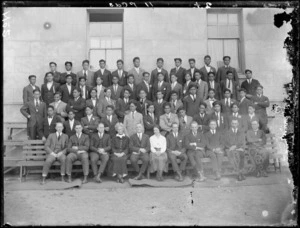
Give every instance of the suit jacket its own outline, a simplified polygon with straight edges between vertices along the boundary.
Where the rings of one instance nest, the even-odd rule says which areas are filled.
[[[47,85],[48,84],[43,84],[41,88],[41,97],[42,101],[43,101],[48,105],[53,102],[54,102],[54,94],[58,91],[59,91],[60,84],[55,82],[54,81],[52,86],[51,86],[50,90],[48,90]]]
[[[210,130],[208,131],[204,134],[206,139],[206,148],[211,151],[212,150],[218,148],[223,149],[224,147],[224,138],[223,133],[222,131],[218,131],[218,128],[213,136]]]
[[[230,97],[230,102],[229,107],[227,104],[226,106],[225,99],[223,99],[219,102],[221,102],[222,112],[223,113],[227,114],[230,113],[231,113],[231,109],[230,107],[233,103],[237,103],[236,100],[235,100],[231,98]]]
[[[57,115],[60,119],[61,122],[64,122],[66,117],[68,116],[66,109],[67,108],[67,104],[65,102],[61,101],[60,101],[58,105],[57,106],[56,108],[55,106],[55,102],[51,103],[50,105],[54,107],[54,111],[55,115]]]
[[[140,100],[137,101],[137,106],[136,111],[137,111],[143,115],[146,115],[147,113],[147,109],[149,105],[151,102],[152,101],[150,101],[146,99],[146,101],[145,99],[143,103],[142,104]]]
[[[239,98],[238,89],[239,83],[235,81],[231,80],[232,84],[231,98],[237,100]],[[224,80],[220,82],[221,92],[222,98],[224,98],[224,92],[226,88],[226,81],[228,80]]]
[[[255,104],[255,113],[259,115],[262,119],[264,125],[265,123],[265,126],[268,122],[268,118],[266,110],[266,108],[270,106],[270,103],[268,97],[261,95],[261,97],[259,97],[256,95],[254,96],[252,96],[251,100],[253,103],[257,102],[257,104]]]
[[[96,85],[93,89],[96,89],[97,91],[97,99],[101,101],[104,99],[105,95],[104,93],[106,92],[104,92],[106,88],[102,85],[101,91],[99,92]]]
[[[170,78],[172,74],[175,74],[177,77],[177,82],[181,84],[182,86],[185,82],[186,69],[180,66],[180,67],[176,73],[176,68],[172,68],[169,75],[170,75]]]
[[[194,116],[195,114],[199,113],[199,108],[200,104],[202,101],[202,99],[198,96],[197,95],[195,101],[193,101],[190,95],[187,95],[183,100],[184,109],[186,110],[186,115],[190,116]]]
[[[212,104],[214,103],[211,104],[210,100],[208,99],[204,101],[207,105],[206,112],[208,115],[212,114],[214,111],[213,105]],[[214,98],[213,102],[217,100],[217,99]]]
[[[245,141],[245,132],[243,131],[238,130],[236,134],[233,131],[231,127],[226,133],[224,136],[224,145],[228,150],[231,146],[235,145],[237,148],[238,149],[240,148],[245,149],[246,142]]]
[[[110,102],[109,103],[105,97],[100,103],[99,101],[99,105],[97,107],[97,115],[101,117],[101,118],[106,116],[106,108],[108,105],[112,105],[115,109],[116,107],[116,101],[111,99],[110,98]]]
[[[232,71],[233,73],[233,81],[237,82],[238,84],[239,82],[239,80],[238,75],[236,69],[230,66],[226,68],[224,67],[226,66],[221,66],[223,67],[219,67],[216,75],[216,81],[219,82],[220,82],[226,79],[227,75],[227,71]]]
[[[58,140],[56,132],[52,133],[51,133],[48,137],[45,144],[45,151],[49,154],[53,152],[57,154],[59,152],[63,152],[63,154],[66,154],[68,143],[69,137],[65,134],[62,133],[59,140]]]
[[[170,84],[171,88],[171,92],[174,91],[176,91],[178,95],[178,99],[181,100],[183,97],[183,89],[182,85],[177,82],[173,89],[172,88],[172,84]],[[170,95],[170,100],[171,98],[171,93]]]
[[[127,105],[124,100],[125,99],[119,98],[116,103],[116,107],[115,114],[117,115],[120,122],[123,122],[125,114],[125,112],[129,110],[129,102],[130,98],[127,103]]]
[[[168,118],[166,114],[161,115],[159,119],[159,124],[160,128],[164,131],[170,132],[172,130],[172,126],[171,126],[174,122],[178,124],[179,124],[178,116],[176,114],[170,113],[170,118]]]
[[[205,112],[203,119],[200,115],[200,113],[197,114],[193,116],[193,120],[197,122],[199,126],[200,125],[202,125],[198,128],[198,132],[199,131],[203,133],[207,132],[209,129],[209,124],[210,116],[206,113]]]
[[[140,68],[139,69],[139,73],[137,72],[135,68],[133,68],[128,71],[128,75],[134,75],[135,83],[135,85],[137,85],[142,82],[143,78],[143,74],[145,71],[144,69]]]
[[[61,85],[66,84],[66,76],[68,75],[66,71],[65,73],[61,73],[60,79],[60,83]],[[78,85],[77,84],[77,76],[76,74],[71,72],[71,74],[70,74],[72,77],[72,83],[70,83],[74,86]]]
[[[86,104],[86,100],[81,97],[80,96],[76,102],[74,99],[69,100],[68,104],[67,105],[67,112],[72,109],[75,113],[75,119],[79,121],[81,121],[81,118],[84,117],[85,113]]]
[[[112,81],[111,72],[109,70],[105,69],[103,73],[102,75],[102,73],[100,69],[99,70],[95,72],[94,77],[94,82],[93,86],[96,86],[96,80],[99,75],[102,79],[102,85],[107,88],[111,86],[112,85]]]
[[[50,135],[48,134],[54,133],[56,132],[56,128],[55,130],[56,124],[57,122],[61,122],[61,119],[56,115],[55,114],[52,118],[52,120],[49,126],[48,119],[47,115],[43,120],[43,124],[41,126],[40,124],[39,132],[39,136],[47,138]]]
[[[111,90],[111,98],[116,101],[117,100],[121,97],[121,94],[123,97],[123,87],[119,85],[118,84],[117,90],[115,93],[114,87],[113,85],[109,87]]]
[[[125,114],[124,121],[125,131],[124,133],[129,137],[134,134],[136,133],[136,125],[139,123],[143,125],[141,126],[144,126],[143,119],[143,115],[140,113],[136,111],[134,115],[134,118],[132,118],[132,114],[131,112],[126,115]]]
[[[238,114],[238,117],[234,117],[232,112],[231,114],[227,114],[226,118],[227,124],[226,124],[228,129],[231,129],[231,122],[233,119],[237,119],[239,123],[238,129],[240,130],[238,131],[245,133],[247,131],[248,127],[248,125],[246,117],[243,115]]]
[[[184,82],[186,83],[182,86],[183,96],[184,97],[189,94],[189,86],[193,84],[195,85],[197,83],[190,81],[187,85],[187,82]]]
[[[23,104],[25,104],[25,103],[30,101],[34,99],[33,93],[33,89],[31,85],[27,85],[27,86],[23,88]],[[37,86],[35,86],[35,90],[36,89],[40,91],[40,88]]]
[[[104,133],[102,136],[102,138],[100,138],[98,132],[92,135],[90,141],[90,151],[98,153],[98,148],[103,148],[105,152],[109,153],[111,150],[111,138],[109,134]]]
[[[159,120],[157,116],[155,114],[154,117],[154,121],[153,118],[148,114],[143,116],[143,120],[145,131],[145,135],[146,133],[149,137],[153,135],[154,134],[153,130],[154,126],[159,124]]]
[[[176,104],[175,106],[173,101],[168,102],[171,104],[171,112],[175,114],[177,114],[178,109],[181,107],[183,107],[183,105],[182,101],[178,99],[176,103]]]
[[[60,77],[61,73],[57,71],[51,73],[53,73],[53,81],[59,84],[60,84],[60,79],[61,75]],[[48,83],[47,82],[46,76],[45,74],[44,80],[44,84]]]
[[[204,65],[201,69],[200,67],[200,70],[199,70],[201,74],[201,79],[207,82],[208,82],[208,73]],[[210,67],[210,72],[214,72],[216,76],[217,71],[215,70],[217,69],[211,66]]]
[[[154,83],[152,89],[152,97],[153,99],[157,99],[157,98],[156,94],[158,90],[159,90],[163,91],[164,97],[162,98],[166,101],[169,101],[171,89],[171,87],[170,83],[164,81],[160,87],[158,87],[158,82]]]
[[[227,119],[226,114],[222,113],[220,113],[220,123],[217,122],[217,130],[221,132],[225,131],[224,130],[228,129],[227,124]],[[218,120],[217,116],[216,115],[214,111],[210,116],[210,120],[215,119],[213,120]]]
[[[123,94],[125,89],[128,89],[129,90],[131,95],[130,94],[130,99],[136,100],[138,96],[137,89],[137,87],[134,83],[133,86],[133,90],[127,83],[127,85],[123,87],[123,90],[121,94],[121,98],[123,98]]]
[[[218,82],[214,81],[214,88],[213,88],[215,91],[215,97],[218,101],[219,100],[223,97],[222,92],[222,90],[220,84]],[[207,85],[208,83],[208,89],[212,88],[211,84],[208,80]]]
[[[89,107],[93,107],[93,114],[94,116],[98,116],[97,113],[97,108],[100,102],[102,102],[98,99],[96,99],[95,105],[95,107],[92,101],[92,99],[88,99],[87,101],[86,99],[86,107],[91,106]]]
[[[86,85],[89,86],[94,87],[92,86],[96,86],[95,80],[96,81],[95,73],[93,71],[89,70],[87,72],[86,80],[87,78],[86,83]],[[79,79],[80,77],[84,77],[83,68],[82,70],[77,72],[77,82],[76,86],[80,85],[79,84]]]
[[[151,74],[150,83],[153,84],[158,81],[158,71],[156,67],[154,70],[152,70]],[[161,72],[164,76],[164,81],[166,82],[170,82],[169,76],[168,75],[168,71],[162,68],[161,71]]]
[[[112,121],[110,122],[107,117],[107,115],[105,115],[105,116],[101,118],[101,123],[103,123],[105,127],[109,127],[109,131],[106,131],[106,133],[110,135],[111,139],[112,138],[116,135],[117,131],[115,130],[115,126],[119,121],[116,115],[114,113],[112,116]]]
[[[247,122],[247,130],[253,129],[252,128],[252,124],[250,123],[254,120],[258,121],[259,125],[260,130],[261,129],[263,128],[264,130],[264,123],[260,115],[256,114],[251,118],[250,118],[249,114],[248,114],[244,116]]]
[[[163,102],[159,104],[157,100],[153,102],[154,106],[154,113],[155,115],[159,120],[160,116],[164,114],[164,108],[163,108],[165,103],[167,102],[164,100],[163,101]]]
[[[192,76],[191,68],[185,71],[187,72],[185,73],[189,73],[191,75],[191,79],[194,83],[196,81],[195,76],[195,71],[199,71],[199,69],[195,68],[194,69],[193,75]]]
[[[75,127],[76,125],[81,124],[78,120],[74,119],[74,123],[72,129],[71,128],[69,120],[68,120],[63,123],[64,128],[63,132],[68,135],[69,139],[72,135],[76,134]]]
[[[203,100],[205,100],[207,98],[208,94],[208,87],[207,82],[201,80],[200,85],[199,82],[194,82],[197,83],[198,87],[197,92],[197,96],[198,96]]]
[[[137,133],[135,134],[133,134],[130,138],[129,144],[129,148],[131,152],[140,152],[138,151],[142,148],[146,149],[147,153],[150,151],[150,140],[148,135],[143,133],[142,135],[142,139],[140,140]]]
[[[89,121],[87,116],[82,118],[81,119],[81,124],[83,127],[82,133],[83,131],[83,133],[88,135],[91,136],[92,134],[97,132],[97,128],[100,121],[100,119],[96,116],[92,116],[90,121]],[[87,126],[89,128],[84,128]]]
[[[185,135],[189,134],[190,130],[190,127],[193,120],[193,118],[189,116],[187,116],[187,121],[185,122],[180,116],[179,121],[179,130],[181,134],[185,136]]]
[[[184,147],[186,148],[187,152],[191,151],[191,152],[196,150],[196,147],[200,147],[204,149],[206,145],[206,139],[202,132],[197,132],[196,137],[190,130],[190,133],[185,136],[184,139]],[[196,143],[197,146],[193,145],[190,144],[192,143]]]
[[[252,96],[256,95],[256,87],[261,84],[260,83],[259,81],[255,79],[251,79],[251,84],[249,84],[247,80],[243,81],[241,85],[241,88],[244,88],[247,92],[247,94],[254,95]]]
[[[77,150],[71,148],[74,146],[77,146],[78,148],[78,150],[82,150],[88,152],[90,145],[90,143],[89,136],[83,133],[82,132],[79,140],[76,134],[71,136],[68,143],[68,147],[67,151],[70,153],[77,153]]]
[[[128,72],[123,70],[122,73],[121,77],[119,76],[118,71],[119,70],[116,70],[111,73],[111,77],[112,79],[115,75],[116,76],[120,79],[119,80],[118,84],[123,87],[126,85],[127,85],[127,80]]]
[[[143,90],[147,92],[147,97],[146,95],[147,100],[152,100],[152,85],[150,82],[149,86],[149,90],[148,87],[146,86],[146,82],[145,84],[144,80],[136,86],[136,94],[138,95],[141,89],[142,90]]]
[[[184,147],[184,135],[180,133],[177,134],[177,138],[175,138],[173,132],[169,133],[166,138],[167,142],[167,153],[171,153],[171,152],[176,150],[181,152],[184,153],[186,152],[186,149]]]
[[[63,102],[68,103],[69,100],[74,98],[73,96],[73,92],[76,87],[75,86],[71,84],[71,89],[70,94],[68,88],[66,84],[64,84],[60,86],[59,90],[62,96],[61,99]]]
[[[39,103],[40,103],[37,110],[36,109],[34,101],[33,100],[28,102],[27,102],[20,108],[20,112],[28,119],[29,114],[30,116],[30,117],[27,123],[28,128],[29,127],[33,127],[37,122],[40,127],[47,115],[47,110],[46,105],[44,102],[40,101]]]
[[[85,99],[84,97],[85,100],[90,99],[91,95],[90,97],[90,93],[92,89],[92,87],[86,85],[85,88]],[[78,88],[80,91],[80,95],[83,99],[83,92],[81,87],[78,87]]]
[[[239,109],[239,114],[243,115],[247,115],[248,113],[248,108],[250,104],[252,104],[251,100],[250,100],[245,97],[241,103],[241,101],[240,99],[238,103]]]
[[[266,143],[266,136],[263,130],[258,130],[256,136],[254,130],[251,129],[247,131],[246,135],[246,139],[248,147],[251,148],[263,147]],[[258,140],[261,139],[261,141]]]

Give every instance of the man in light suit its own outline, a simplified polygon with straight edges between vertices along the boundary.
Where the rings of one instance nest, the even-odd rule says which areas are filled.
[[[66,158],[66,172],[68,176],[68,182],[71,183],[72,181],[71,176],[73,163],[77,160],[81,160],[83,170],[84,178],[82,182],[82,184],[88,183],[87,178],[87,177],[89,173],[89,164],[88,153],[90,145],[90,143],[89,136],[83,133],[82,132],[82,128],[83,129],[81,124],[79,124],[75,126],[75,128],[76,134],[72,135],[70,138],[68,142],[68,146],[67,150],[68,154]]]
[[[182,107],[178,109],[179,125],[179,129],[180,133],[184,136],[188,134],[189,134],[190,130],[191,123],[193,122],[193,118],[191,116],[187,116],[186,113],[185,109]]]
[[[72,85],[75,86],[76,86],[77,82],[77,76],[76,74],[72,72],[72,62],[68,61],[66,61],[65,64],[66,71],[65,73],[61,73],[60,80],[60,84],[62,85],[66,83],[66,77],[67,75],[71,75],[72,79]]]
[[[123,92],[123,87],[119,85],[119,77],[117,76],[112,76],[112,84],[113,82],[112,86],[108,87],[110,88],[112,92],[112,96],[111,96],[113,100],[117,101],[121,96],[122,90]]]
[[[136,89],[136,93],[139,94],[140,90],[144,90],[147,94],[147,100],[151,100],[152,98],[152,84],[150,82],[150,74],[148,72],[144,72],[143,75],[143,81],[139,84],[137,85]]]
[[[56,160],[60,162],[61,179],[64,183],[66,160],[66,152],[68,144],[68,137],[66,134],[62,133],[63,129],[63,124],[59,122],[57,122],[55,127],[56,131],[55,133],[51,133],[47,139],[45,145],[45,150],[47,154],[46,160],[43,166],[42,177],[42,184],[45,184],[45,180],[48,174],[49,170],[52,165]]]
[[[104,87],[108,88],[112,83],[111,72],[105,68],[106,66],[106,61],[102,59],[99,62],[100,69],[99,70],[95,72],[94,77],[94,84],[92,85],[96,85],[96,79],[99,75],[102,79],[102,83]]]
[[[108,105],[107,107],[106,105],[105,117],[104,115],[101,119],[101,123],[103,123],[105,127],[105,132],[110,135],[111,139],[115,136],[117,132],[115,127],[116,125],[119,121],[117,117],[114,113],[114,107],[110,105]]]
[[[114,110],[116,107],[116,101],[112,99],[111,100],[111,96],[112,92],[110,88],[108,88],[103,91],[105,91],[105,95],[101,102],[99,102],[99,105],[97,107],[97,115],[102,118],[106,116],[106,107],[109,105],[113,107]]]
[[[220,82],[221,92],[222,90],[222,95],[224,95],[225,89],[229,89],[231,92],[231,98],[237,100],[238,98],[239,83],[235,81],[231,80],[233,79],[233,75],[231,71],[227,71],[226,74],[227,74],[227,78],[224,80]],[[223,97],[224,99],[224,96]]]
[[[158,73],[158,81],[154,84],[153,85],[152,94],[152,98],[157,99],[156,94],[158,90],[162,91],[164,95],[164,99],[165,101],[169,101],[169,100],[171,89],[170,83],[164,81],[164,75],[162,73]]]
[[[139,122],[144,128],[143,121],[143,115],[140,113],[136,111],[137,106],[136,101],[132,100],[129,103],[130,112],[124,117],[124,133],[129,137],[136,133],[136,126]]]
[[[252,101],[247,98],[246,97],[246,90],[243,88],[242,87],[239,91],[240,98],[239,103],[239,114],[243,115],[247,115],[248,113],[248,108],[251,103],[252,105]]]
[[[58,92],[54,95],[54,102],[49,105],[54,107],[54,114],[58,116],[60,120],[60,122],[64,122],[68,115],[66,109],[67,105],[68,104],[62,101],[61,100],[61,94],[62,93]]]
[[[91,97],[90,99],[86,100],[86,107],[88,107],[88,106],[93,108],[93,116],[97,116],[97,107],[98,107],[100,102],[97,98],[97,91],[96,89],[92,89],[90,93]]]
[[[145,72],[145,70],[141,68],[140,67],[140,58],[138,57],[134,57],[133,61],[134,67],[133,69],[132,67],[132,69],[128,71],[128,75],[134,75],[135,86],[136,85],[137,85],[141,83],[143,79],[143,72]]]
[[[72,80],[72,75],[66,75],[66,83],[60,86],[59,90],[61,94],[62,98],[62,101],[66,103],[68,103],[69,100],[74,98],[73,96],[73,92],[76,87],[72,84],[73,78]]]
[[[60,75],[61,73],[57,71],[57,64],[55,62],[50,62],[49,64],[51,74],[52,72],[53,77],[53,81],[56,83],[60,84],[60,77],[61,77]],[[44,79],[44,84],[48,83],[47,82],[47,74],[46,72]]]
[[[163,58],[158,58],[157,61],[157,68],[153,70],[152,69],[150,81],[152,85],[158,81],[158,73],[162,73],[164,76],[164,80],[165,82],[169,82],[169,78],[167,70],[163,69],[163,66],[164,62]]]
[[[171,83],[170,81],[171,88],[171,92],[174,91],[176,92],[179,100],[181,100],[183,97],[183,86],[177,82],[177,76],[175,74],[171,74],[173,75],[170,75]]]
[[[197,95],[200,99],[205,100],[207,99],[208,93],[208,87],[207,82],[202,80],[201,78],[201,74],[200,71],[196,71],[194,72],[195,78],[195,83],[196,83],[198,87],[197,91]]]
[[[138,93],[137,92],[137,86],[134,82],[134,75],[130,74],[126,77],[128,78],[127,83],[128,84],[124,86],[123,89],[128,89],[130,92],[130,99],[137,100]]]
[[[38,136],[39,130],[42,126],[43,122],[47,115],[47,110],[46,105],[44,102],[40,101],[40,91],[36,89],[36,90],[33,91],[33,95],[34,99],[30,101],[25,103],[21,108],[20,111],[27,119],[28,120],[27,125],[27,131],[29,138],[29,139],[33,140],[38,139],[36,138],[42,139],[42,135]]]
[[[181,58],[174,58],[175,66],[175,68],[172,68],[170,72],[170,75],[175,74],[177,77],[177,81],[182,85],[184,85],[185,81],[186,69],[182,67],[181,68],[182,60]]]
[[[191,79],[194,83],[196,81],[195,74],[196,71],[198,71],[200,70],[195,67],[195,62],[196,62],[194,58],[191,58],[187,61],[189,61],[190,69],[189,69],[185,72],[188,73],[191,75]]]
[[[201,79],[204,81],[208,82],[208,74],[211,72],[213,72],[215,76],[217,72],[216,69],[217,68],[215,68],[210,65],[211,61],[211,57],[208,55],[207,54],[204,58],[204,66],[199,70],[202,76]]]
[[[83,128],[83,133],[87,135],[91,138],[92,134],[96,133],[97,131],[97,127],[100,121],[100,119],[96,116],[93,115],[93,108],[92,106],[88,106],[85,108],[86,116],[82,118],[81,119],[81,124]]]
[[[251,97],[256,95],[256,89],[260,84],[261,83],[257,80],[252,78],[252,71],[248,69],[245,70],[246,80],[242,82],[241,87],[242,89],[243,87],[246,91],[246,97],[249,99],[251,99]]]
[[[118,84],[123,87],[127,85],[127,80],[128,72],[126,71],[124,71],[123,66],[123,60],[117,60],[117,70],[113,71],[111,74],[112,77],[117,76],[119,80],[118,79]]]
[[[170,102],[171,106],[171,112],[175,114],[177,114],[179,109],[179,108],[183,107],[183,104],[181,100],[179,98],[178,100],[178,95],[176,91],[172,91],[171,94],[171,98]]]
[[[92,87],[96,85],[94,82],[95,78],[94,80],[94,72],[90,70],[89,69],[90,65],[88,64],[90,64],[89,60],[84,60],[82,63],[82,65],[83,69],[81,71],[77,72],[77,85],[78,87],[79,78],[84,77],[88,80],[86,80],[87,82],[85,83],[89,86],[93,86]]]
[[[48,72],[47,74],[46,72],[46,78],[47,82],[42,85],[41,88],[41,100],[45,102],[47,106],[54,101],[54,94],[58,91],[59,91],[60,84],[55,82],[53,79],[53,74],[52,72]]]
[[[216,76],[216,81],[219,82],[220,82],[226,79],[227,71],[231,71],[233,75],[233,81],[237,82],[239,85],[239,80],[238,75],[236,69],[230,66],[229,66],[231,58],[230,56],[224,56],[223,58],[224,66],[223,66],[219,68],[218,69]]]
[[[161,133],[162,135],[167,136],[167,135],[172,129],[172,123],[174,122],[178,124],[179,124],[179,122],[177,114],[171,113],[171,107],[170,103],[165,103],[164,106],[164,110],[165,114],[161,115],[159,118],[159,125],[162,130]]]
[[[148,108],[147,106],[148,114],[143,116],[143,121],[145,130],[145,134],[146,134],[150,137],[154,134],[153,129],[155,126],[159,124],[159,119],[154,113],[154,111],[155,107],[153,103],[149,103]]]
[[[150,143],[149,136],[143,133],[143,125],[139,123],[139,124],[136,125],[136,133],[134,134],[130,137],[129,148],[131,152],[130,158],[131,164],[136,172],[137,176],[133,179],[137,180],[140,180],[144,178],[145,178],[143,174],[144,174],[148,166],[150,158],[149,159]],[[139,169],[138,160],[142,160],[142,165]]]
[[[99,75],[96,79],[96,86],[93,88],[96,89],[97,95],[97,99],[99,100],[103,100],[105,95],[105,89],[106,89],[102,84],[102,79]]]
[[[68,135],[69,138],[76,133],[75,128],[76,125],[81,124],[78,120],[75,120],[75,115],[74,110],[69,110],[68,113],[68,120],[66,120],[63,124],[64,127],[63,132],[67,135]]]
[[[209,72],[208,75],[208,89],[214,89],[215,93],[215,97],[217,100],[221,100],[222,96],[222,94],[221,87],[219,83],[215,81],[215,73],[213,72]]]
[[[33,100],[34,99],[33,94],[33,92],[35,89],[40,90],[40,88],[34,84],[36,84],[36,77],[35,75],[31,75],[28,77],[30,84],[25,87],[24,86],[23,93],[23,104],[27,103],[28,102]]]

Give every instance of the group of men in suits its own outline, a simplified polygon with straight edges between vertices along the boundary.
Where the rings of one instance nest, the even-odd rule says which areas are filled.
[[[112,72],[106,69],[105,60],[99,60],[100,69],[95,72],[89,71],[89,61],[85,59],[82,63],[83,69],[76,74],[72,73],[72,62],[65,62],[66,73],[59,73],[56,69],[56,63],[52,62],[49,64],[51,71],[45,74],[44,83],[40,88],[36,85],[36,75],[29,75],[30,84],[23,89],[23,100],[24,104],[21,109],[21,113],[28,119],[28,135],[30,139],[42,139],[46,141],[49,135],[57,133],[57,123],[62,122],[63,132],[70,138],[76,134],[76,125],[82,125],[82,134],[87,135],[90,140],[96,132],[101,122],[103,126],[104,132],[112,137],[116,134],[115,123],[122,122],[125,126],[125,133],[130,137],[136,134],[136,124],[141,125],[146,135],[151,136],[155,125],[159,125],[163,134],[167,137],[178,128],[178,132],[184,137],[196,128],[195,123],[197,123],[197,132],[204,134],[211,132],[210,122],[216,123],[215,130],[220,134],[229,131],[232,126],[232,120],[237,119],[239,130],[245,134],[252,128],[251,122],[256,121],[263,132],[268,132],[266,109],[269,105],[269,99],[263,95],[263,88],[257,80],[253,79],[251,70],[245,70],[246,80],[240,85],[236,70],[230,66],[230,56],[223,56],[224,65],[217,70],[210,65],[211,59],[207,54],[204,59],[204,66],[198,70],[195,66],[195,59],[189,59],[190,69],[186,70],[181,65],[183,61],[179,58],[174,58],[175,68],[171,69],[170,74],[163,67],[164,61],[161,57],[157,59],[157,67],[150,74],[140,67],[140,58],[136,56],[133,60],[134,67],[126,73],[123,68],[123,60],[117,60],[117,70]],[[212,158],[214,170],[218,180],[220,176],[220,152],[211,146],[208,155]],[[205,179],[199,157],[199,153],[187,156],[194,167],[198,169],[200,181]],[[85,156],[73,156],[72,162]],[[175,173],[179,169],[172,162]],[[242,181],[243,177],[240,173],[238,179]],[[182,180],[180,174],[178,179]],[[214,136],[212,140],[217,140]]]

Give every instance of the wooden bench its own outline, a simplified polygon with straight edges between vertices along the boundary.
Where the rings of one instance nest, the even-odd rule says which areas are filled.
[[[21,140],[5,140],[3,144],[3,148],[4,174],[14,169],[19,167],[18,164],[19,161],[22,160],[21,156],[19,157],[14,156],[10,153],[14,150],[20,148],[20,151],[23,146],[23,141]]]
[[[27,123],[25,122],[7,122],[3,124],[5,125],[9,132],[8,140],[12,140],[12,137],[17,134],[27,129]],[[14,135],[13,134],[13,130],[18,130]]]

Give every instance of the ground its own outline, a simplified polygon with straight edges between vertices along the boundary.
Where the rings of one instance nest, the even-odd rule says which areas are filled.
[[[99,224],[104,225],[225,225],[280,225],[281,214],[287,205],[292,200],[291,195],[292,184],[290,172],[286,169],[281,173],[270,172],[268,178],[262,178],[248,177],[244,182],[236,182],[234,176],[224,176],[220,182],[208,178],[207,183],[195,183],[191,186],[172,188],[130,187],[129,183],[119,184],[110,179],[100,184],[90,182],[82,187],[65,190],[42,190],[37,179],[33,175],[23,183],[18,183],[17,177],[6,177],[4,185],[4,222],[13,225],[91,225]],[[57,180],[48,180],[48,183]]]

